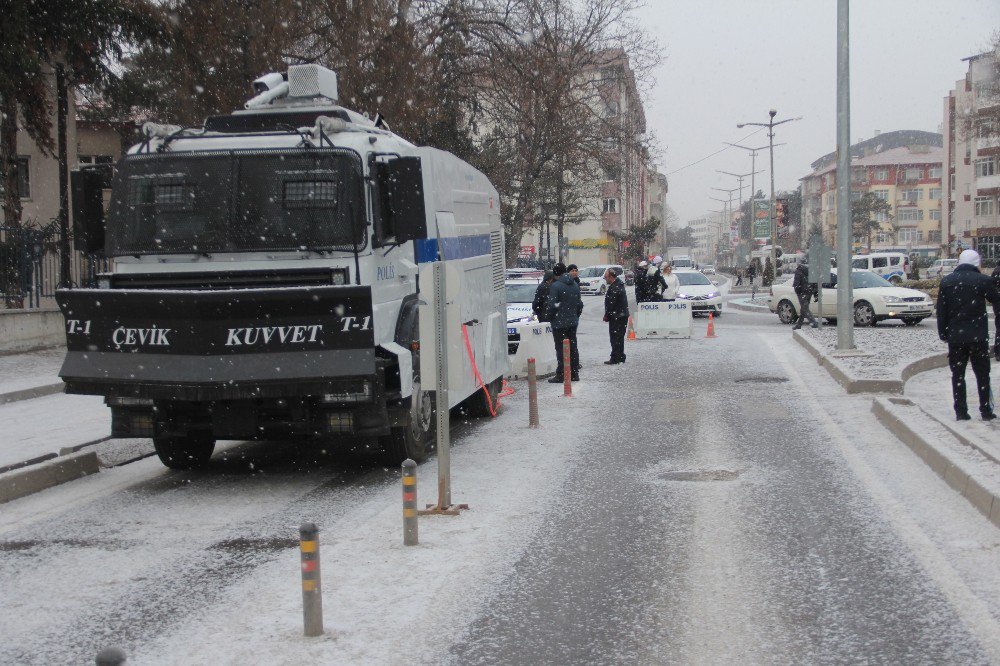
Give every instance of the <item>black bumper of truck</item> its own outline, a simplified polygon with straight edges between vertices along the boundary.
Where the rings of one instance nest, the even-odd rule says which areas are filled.
[[[371,293],[369,287],[326,286],[267,289],[182,291],[152,290],[61,290],[55,295],[66,320],[68,354],[60,371],[68,393],[104,395],[113,412],[116,434],[138,436],[161,434],[193,422],[199,427],[214,423],[216,429],[245,438],[250,430],[263,437],[267,430],[288,430],[292,434],[335,432],[384,435],[387,429],[386,403],[398,398],[397,380],[385,358],[378,358],[374,342]],[[148,423],[155,432],[144,432]]]

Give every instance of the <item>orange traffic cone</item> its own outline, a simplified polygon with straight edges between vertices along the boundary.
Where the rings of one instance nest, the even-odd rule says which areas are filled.
[[[628,332],[627,339],[631,341],[636,340],[637,338],[634,327],[632,318],[633,317],[629,316],[628,325]]]
[[[709,313],[709,318],[707,330],[705,338],[716,338],[714,327],[714,318],[713,313]]]

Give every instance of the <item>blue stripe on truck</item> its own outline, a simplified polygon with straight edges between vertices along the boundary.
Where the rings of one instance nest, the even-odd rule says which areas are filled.
[[[439,245],[444,260],[462,259],[491,253],[489,233],[481,235],[420,239],[414,241],[414,247],[415,259],[417,263],[437,261]]]

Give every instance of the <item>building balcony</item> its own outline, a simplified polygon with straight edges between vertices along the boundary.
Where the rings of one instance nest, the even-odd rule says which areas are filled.
[[[978,176],[975,180],[975,185],[977,192],[977,196],[987,196],[996,195],[1000,190],[1000,173],[988,176]]]
[[[905,199],[897,199],[896,204],[897,207],[916,207],[919,203],[915,200]]]
[[[976,140],[976,148],[977,152],[980,156],[984,156],[1000,154],[1000,136],[993,136],[991,137],[981,137]]]

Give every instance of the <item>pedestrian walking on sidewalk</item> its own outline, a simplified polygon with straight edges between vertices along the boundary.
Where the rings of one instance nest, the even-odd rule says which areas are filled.
[[[810,301],[817,298],[818,294],[818,286],[814,283],[809,282],[808,260],[804,258],[799,264],[796,269],[793,280],[793,289],[798,299],[799,305],[799,315],[798,319],[793,327],[793,330],[802,328],[802,324],[808,319],[812,328],[818,328],[818,323],[815,317],[810,311]]]
[[[736,281],[735,286],[743,286],[743,269],[736,269],[735,274],[736,272]]]
[[[548,305],[548,318],[552,326],[557,362],[556,373],[549,383],[562,383],[565,371],[570,371],[572,381],[578,381],[580,363],[576,337],[578,324],[583,308],[583,304],[579,286],[567,270],[566,265],[560,262],[553,269],[556,278],[549,290]],[[571,367],[566,370],[563,366],[563,340],[570,340],[571,358]]]
[[[603,277],[608,286],[605,296],[604,309],[605,307],[604,321],[608,323],[611,351],[610,360],[603,362],[607,365],[612,365],[624,363],[626,359],[624,348],[624,342],[627,329],[629,314],[628,301],[624,283],[611,268],[607,268]]]
[[[555,279],[555,274],[551,271],[546,271],[542,281],[536,290],[532,304],[532,309],[537,318],[541,322],[548,322],[547,302],[550,288]]]
[[[995,416],[990,381],[990,356],[986,302],[992,303],[995,313],[1000,307],[1000,292],[991,277],[980,272],[981,256],[974,250],[964,250],[959,257],[959,264],[951,275],[946,276],[941,280],[937,305],[937,318],[939,337],[948,343],[948,360],[952,375],[952,384],[955,414],[958,420],[969,420],[965,377],[967,365],[971,363],[976,382],[981,416],[985,420],[993,420]]]
[[[751,297],[755,299],[758,286],[758,276],[760,272],[758,268],[759,262],[759,258],[754,258],[749,264],[746,271],[748,279],[751,285]]]

